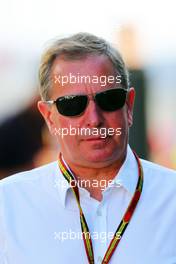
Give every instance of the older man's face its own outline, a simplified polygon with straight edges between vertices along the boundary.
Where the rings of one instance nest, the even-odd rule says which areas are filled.
[[[90,100],[85,111],[80,116],[70,117],[64,116],[58,113],[56,106],[40,105],[39,109],[44,116],[52,133],[56,136],[60,146],[61,151],[66,161],[74,163],[79,165],[92,167],[96,168],[106,166],[125,156],[128,137],[128,129],[132,122],[132,111],[134,99],[134,89],[132,88],[127,96],[126,104],[121,109],[111,112],[104,111],[96,104],[94,100]],[[102,86],[100,82],[99,83],[79,82],[78,79],[76,83],[67,83],[63,85],[56,80],[56,77],[61,76],[69,76],[70,73],[75,76],[97,76],[100,81],[100,76],[116,76],[111,62],[106,56],[103,55],[99,56],[89,56],[83,59],[70,61],[58,58],[55,61],[52,68],[52,73],[53,87],[50,93],[50,98],[54,100],[61,96],[83,94],[94,94],[106,90],[110,88],[121,87],[121,85],[116,83],[107,82],[106,86]],[[59,130],[61,133],[61,128],[64,128],[64,131],[69,133],[70,127],[78,129],[77,130],[77,135],[59,135]],[[114,135],[104,137],[103,131],[110,129],[115,131],[119,128],[121,135],[118,133],[114,133]],[[93,131],[93,135],[83,135],[78,132],[82,128],[88,128]],[[99,131],[99,136],[97,136],[95,131]]]

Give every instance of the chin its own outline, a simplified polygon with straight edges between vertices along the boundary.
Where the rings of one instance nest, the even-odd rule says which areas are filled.
[[[113,152],[109,152],[104,150],[95,151],[95,150],[90,153],[91,154],[85,153],[83,156],[85,160],[87,160],[88,163],[103,164],[101,163],[106,164],[107,164],[107,165],[111,163],[114,159],[115,161],[115,156],[116,156]]]

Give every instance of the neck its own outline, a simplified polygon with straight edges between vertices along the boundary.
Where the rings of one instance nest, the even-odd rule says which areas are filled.
[[[76,164],[66,160],[67,163],[74,174],[75,177],[78,183],[78,186],[84,188],[89,191],[91,197],[99,201],[103,200],[102,199],[102,193],[105,188],[112,182],[114,178],[117,174],[121,167],[125,159],[126,155],[125,153],[122,158],[115,161],[111,164],[100,168],[96,168],[86,167]]]

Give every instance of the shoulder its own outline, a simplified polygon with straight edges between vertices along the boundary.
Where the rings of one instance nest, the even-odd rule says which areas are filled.
[[[149,192],[152,196],[152,193],[156,195],[158,194],[158,195],[162,194],[164,196],[168,196],[172,195],[173,199],[175,196],[175,202],[176,200],[176,171],[156,164],[149,161],[143,160],[141,159],[144,175],[144,186],[148,193]]]
[[[57,168],[57,161],[54,161],[54,162],[47,164],[31,170],[18,173],[15,174],[1,180],[0,181],[0,191],[3,189],[14,188],[12,187],[16,188],[19,186],[28,186],[33,183],[35,184],[37,181],[42,182],[42,181],[47,179],[51,174],[55,173],[55,172]]]
[[[48,207],[45,208],[47,201],[48,197],[53,197],[53,190],[55,190],[53,182],[58,171],[57,161],[31,170],[18,173],[8,177],[0,181],[0,262],[1,264],[1,256],[2,252],[1,250],[5,250],[5,240],[10,233],[10,238],[13,231],[14,223],[16,223],[14,227],[18,229],[21,225],[23,221],[29,224],[28,219],[34,221],[38,216],[42,212],[39,210],[47,211]],[[36,214],[36,218],[34,218],[34,214]]]
[[[172,181],[176,181],[176,171],[162,166],[152,162],[146,160],[140,159],[141,160],[144,172],[144,173],[149,175],[149,177],[153,177],[151,176],[158,178],[158,177],[163,179],[164,178],[170,177],[171,182]]]

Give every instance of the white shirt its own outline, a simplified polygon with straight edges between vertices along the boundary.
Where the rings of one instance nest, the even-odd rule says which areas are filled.
[[[73,193],[60,172],[57,161],[30,171],[17,174],[0,181],[0,264],[65,264],[69,263],[84,264],[88,263],[83,241],[81,237],[81,231],[79,215],[79,211]],[[176,264],[176,172],[159,166],[147,161],[141,160],[144,172],[144,184],[142,194],[140,200],[129,224],[123,236],[110,261],[111,264]],[[103,193],[103,200],[100,202],[90,197],[89,192],[82,188],[80,190],[81,205],[92,236],[95,264],[101,263],[112,236],[120,222],[129,204],[136,187],[138,177],[137,164],[131,149],[128,146],[127,156],[125,161],[115,179],[114,185],[106,189]]]

